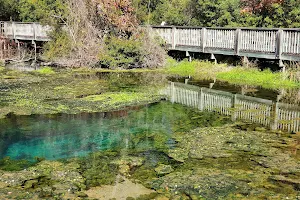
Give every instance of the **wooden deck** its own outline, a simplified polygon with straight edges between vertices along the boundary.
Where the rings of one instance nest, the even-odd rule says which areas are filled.
[[[152,29],[160,36],[164,39],[170,50],[176,50],[190,52],[194,52],[229,55],[235,55],[245,57],[263,58],[268,59],[277,60],[300,61],[300,29],[278,29],[248,28],[215,28],[193,27],[158,26],[153,26]]]
[[[52,28],[49,26],[44,26],[39,23],[33,23],[13,22],[0,22],[0,35],[2,35],[9,39],[20,40],[27,41],[25,40],[38,41],[50,41],[50,36],[49,38],[48,33],[51,29]]]
[[[186,84],[170,82],[170,83],[166,89],[161,92],[166,95],[167,95],[169,100],[173,103],[178,103],[196,108],[202,111],[212,111],[220,113],[220,114],[230,116],[233,121],[240,120],[260,124],[268,127],[273,130],[281,130],[299,132],[300,130],[300,107],[295,105],[286,104],[264,99],[247,96],[246,95],[234,94],[227,92],[190,85]]]

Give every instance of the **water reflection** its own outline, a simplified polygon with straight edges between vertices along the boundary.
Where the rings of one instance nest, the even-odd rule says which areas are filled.
[[[294,104],[300,105],[300,90],[299,88],[289,89],[279,89],[275,90],[271,89],[267,89],[255,86],[249,85],[236,85],[221,81],[217,80],[197,80],[192,78],[184,77],[168,77],[168,80],[174,82],[178,82],[183,83],[188,82],[188,84],[203,87],[209,88],[211,85],[214,90],[220,90],[233,93],[245,95],[254,97],[266,99],[274,101],[278,101],[283,103]]]

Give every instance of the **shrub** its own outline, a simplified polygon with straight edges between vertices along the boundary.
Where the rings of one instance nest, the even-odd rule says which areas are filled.
[[[45,50],[44,54],[48,59],[53,60],[57,58],[62,57],[69,55],[72,48],[72,44],[70,36],[63,30],[61,29],[60,29],[50,32],[52,40],[47,43],[46,43],[44,48]]]
[[[113,69],[119,67],[127,69],[134,68],[154,68],[164,66],[166,58],[166,53],[159,43],[158,39],[153,37],[147,29],[141,29],[128,38],[124,37],[110,36],[105,39],[105,46],[103,51],[99,55],[99,66],[105,68],[109,68]]]
[[[141,65],[142,55],[141,46],[141,42],[132,38],[127,39],[115,37],[116,36],[106,37],[105,41],[106,49],[105,47],[104,51],[99,54],[99,63],[101,67],[108,68],[115,68],[122,67],[127,69],[132,67]]]

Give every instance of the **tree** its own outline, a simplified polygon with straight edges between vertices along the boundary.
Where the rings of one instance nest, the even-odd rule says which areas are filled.
[[[19,20],[18,0],[0,0],[0,21],[7,21],[11,20],[15,21]]]
[[[47,24],[53,25],[62,22],[62,19],[65,19],[68,14],[65,4],[65,0],[20,0],[19,2],[20,20],[26,22],[41,22]],[[56,16],[60,16],[59,18]]]

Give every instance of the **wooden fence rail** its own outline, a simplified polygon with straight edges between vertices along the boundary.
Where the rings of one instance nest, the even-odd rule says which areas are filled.
[[[21,40],[43,41],[50,41],[50,36],[49,38],[48,33],[51,29],[51,26],[44,26],[39,23],[34,23],[14,22],[0,22],[0,34],[10,39]]]
[[[214,111],[224,115],[231,116],[232,120],[234,121],[238,119],[263,125],[273,130],[277,129],[281,130],[299,132],[300,130],[300,107],[298,106],[280,103],[269,100],[258,98],[216,90],[179,83],[171,82],[163,92],[164,94],[168,96],[169,100],[174,103],[178,103],[196,108],[202,111]]]
[[[279,60],[300,61],[300,29],[273,29],[251,28],[215,28],[193,27],[156,26],[151,29],[165,40],[170,50],[175,50],[193,52],[210,53],[214,54],[233,55],[249,57],[261,58]]]

